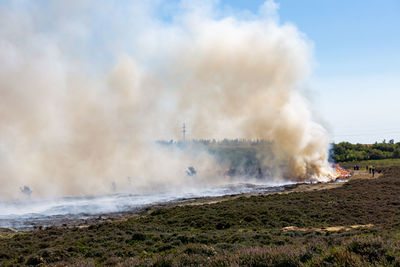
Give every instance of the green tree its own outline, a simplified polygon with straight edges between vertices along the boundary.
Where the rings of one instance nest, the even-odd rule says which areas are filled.
[[[384,159],[385,157],[384,158],[384,153],[380,150],[376,149],[372,149],[370,155],[370,159]]]

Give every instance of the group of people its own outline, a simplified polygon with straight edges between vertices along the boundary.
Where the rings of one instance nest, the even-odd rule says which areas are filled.
[[[366,169],[369,173],[370,175],[371,173],[373,178],[375,175],[375,166],[369,165],[371,166],[366,166]]]
[[[367,164],[366,169],[366,170],[370,175],[371,173],[373,178],[375,175],[375,166],[370,165],[369,167]],[[360,170],[360,167],[358,165],[354,165],[354,170]]]

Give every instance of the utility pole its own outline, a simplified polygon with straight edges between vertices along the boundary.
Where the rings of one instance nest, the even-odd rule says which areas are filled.
[[[186,128],[186,126],[184,122],[183,124],[182,130],[183,138],[183,143],[185,143]]]

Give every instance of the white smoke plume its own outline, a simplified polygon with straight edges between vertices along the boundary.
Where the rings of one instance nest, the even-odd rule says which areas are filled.
[[[292,24],[280,24],[275,1],[267,1],[256,14],[246,13],[240,14],[219,9],[216,1],[183,1],[172,4],[168,1],[133,1],[128,4],[121,1],[3,1],[0,6],[0,108],[0,199],[14,199],[20,192],[20,188],[27,185],[36,197],[93,195],[111,193],[115,191],[148,191],[201,183],[211,184],[222,182],[216,175],[219,168],[212,157],[203,151],[183,151],[170,147],[157,147],[155,139],[179,139],[180,123],[184,121],[190,122],[190,137],[211,139],[236,138],[264,139],[273,142],[274,158],[260,154],[266,165],[277,167],[276,175],[298,180],[327,176],[331,171],[327,162],[328,138],[325,129],[314,122],[307,100],[301,95],[301,89],[311,70],[312,46],[305,36]],[[199,174],[198,181],[189,180],[185,175],[185,169],[194,164]]]

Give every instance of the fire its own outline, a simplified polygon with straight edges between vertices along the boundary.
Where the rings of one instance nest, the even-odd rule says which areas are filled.
[[[224,177],[229,178],[231,178],[230,174],[229,176],[230,168],[226,168],[223,172]]]
[[[308,181],[317,182],[333,182],[337,180],[338,179],[345,179],[350,177],[351,176],[351,172],[343,168],[338,164],[331,164],[332,168],[334,171],[328,176],[316,178],[312,178]],[[229,179],[238,174],[234,168],[227,168],[222,171],[223,178],[224,177],[228,179]],[[296,179],[286,179],[291,182],[295,182],[299,180]]]
[[[335,178],[347,178],[352,175],[351,174],[349,171],[348,171],[339,166],[339,164],[334,164],[334,167],[336,171],[337,177]]]

